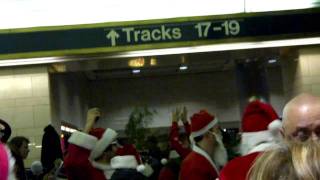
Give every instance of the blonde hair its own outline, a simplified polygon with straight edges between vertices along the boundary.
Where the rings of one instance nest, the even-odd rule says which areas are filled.
[[[274,149],[264,152],[261,156],[258,157],[249,171],[247,178],[249,180],[320,180],[320,143],[315,141],[307,141],[305,142],[286,142],[280,145]]]

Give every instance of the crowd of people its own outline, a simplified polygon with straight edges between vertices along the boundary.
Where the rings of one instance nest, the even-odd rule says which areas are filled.
[[[75,131],[68,140],[69,144],[66,155],[62,153],[58,134],[50,124],[44,130],[42,145],[41,159],[32,163],[31,170],[26,172],[23,161],[27,156],[29,151],[28,146],[29,140],[21,135],[10,139],[11,129],[8,123],[0,120],[0,180],[37,180],[42,179],[47,180],[63,178],[71,180],[104,180],[108,179],[115,180],[123,180],[127,179],[138,180],[214,180],[218,179],[225,180],[320,180],[320,174],[320,98],[309,94],[301,94],[288,102],[283,110],[282,120],[272,106],[257,99],[249,102],[244,110],[241,122],[241,139],[238,150],[241,155],[230,160],[223,138],[223,132],[219,124],[219,118],[205,110],[201,110],[188,118],[187,107],[177,108],[172,112],[171,118],[172,122],[169,135],[169,150],[163,154],[157,146],[157,140],[149,137],[148,141],[153,142],[145,155],[128,141],[120,140],[116,131],[110,128],[98,128],[94,127],[101,114],[98,108],[88,109],[86,123],[82,131]],[[179,124],[183,124],[184,129],[182,133]]]

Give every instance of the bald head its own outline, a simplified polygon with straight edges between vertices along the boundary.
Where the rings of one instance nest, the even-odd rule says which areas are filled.
[[[284,134],[286,138],[291,139],[295,139],[299,140],[304,141],[310,138],[318,140],[320,137],[320,97],[314,96],[310,94],[301,94],[293,99],[287,103],[283,111],[283,124]]]

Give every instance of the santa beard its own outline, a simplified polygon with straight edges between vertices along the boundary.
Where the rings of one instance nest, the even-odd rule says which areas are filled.
[[[228,159],[227,151],[223,144],[221,135],[215,134],[215,137],[217,142],[214,153],[212,158],[218,167],[222,167],[227,163]]]

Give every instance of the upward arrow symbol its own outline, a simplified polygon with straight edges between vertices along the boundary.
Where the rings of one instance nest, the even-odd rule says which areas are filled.
[[[110,31],[107,35],[107,37],[106,35],[107,39],[111,39],[111,45],[114,46],[116,45],[116,39],[120,37],[118,33],[114,30],[113,29],[111,30]]]

